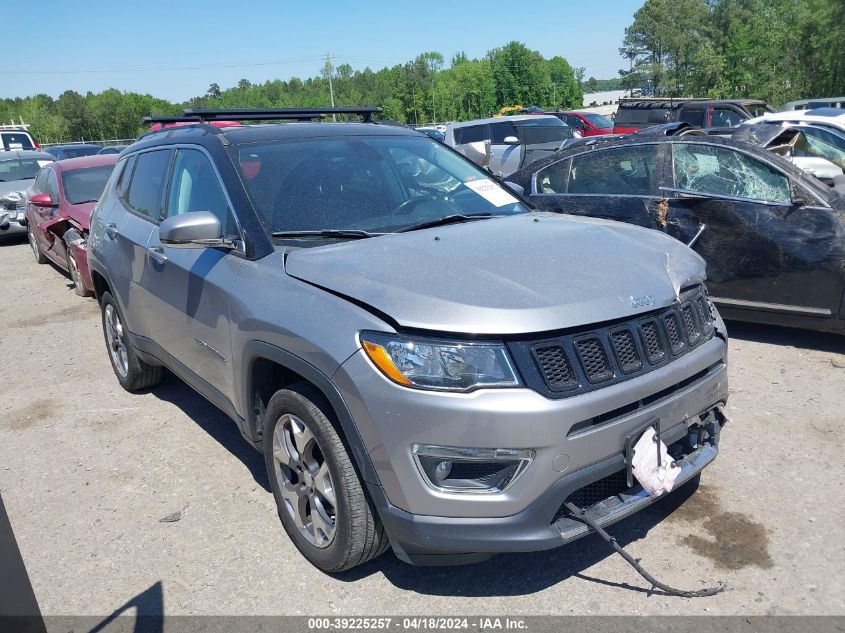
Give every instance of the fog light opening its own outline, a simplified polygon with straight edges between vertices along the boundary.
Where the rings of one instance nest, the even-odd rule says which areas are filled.
[[[474,493],[501,493],[511,486],[525,470],[534,458],[534,451],[522,449],[501,449],[448,447],[414,444],[412,448],[412,453],[420,473],[427,485],[441,492]]]

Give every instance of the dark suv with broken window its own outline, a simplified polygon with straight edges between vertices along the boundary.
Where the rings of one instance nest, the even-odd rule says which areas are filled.
[[[367,122],[374,109],[316,111],[192,111],[179,118],[196,124],[149,133],[124,151],[93,215],[88,258],[101,309],[107,352],[120,384],[129,391],[153,387],[167,367],[232,418],[247,441],[262,451],[283,527],[307,560],[326,571],[346,570],[391,548],[402,560],[418,564],[475,562],[498,552],[552,549],[589,533],[589,527],[564,504],[575,504],[600,525],[609,525],[655,500],[641,485],[638,459],[662,454],[666,489],[692,483],[717,454],[727,389],[726,329],[706,293],[704,261],[686,246],[661,233],[618,223],[535,211],[486,172],[442,144],[409,128]],[[355,113],[366,122],[305,122],[214,127],[209,120],[302,119]],[[641,450],[634,447],[651,428],[661,440]]]

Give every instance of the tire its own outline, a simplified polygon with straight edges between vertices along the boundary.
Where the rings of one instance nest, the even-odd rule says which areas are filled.
[[[132,346],[128,333],[123,326],[125,322],[116,302],[110,293],[106,291],[102,295],[100,303],[104,336],[109,357],[113,370],[119,382],[123,388],[130,392],[148,388],[161,382],[163,375],[163,367],[148,364],[140,359]]]
[[[69,246],[65,243],[65,248],[67,256],[67,268],[74,284],[74,291],[78,296],[85,297],[91,296],[92,292],[86,288],[83,281],[75,258]]]
[[[330,419],[331,409],[322,394],[309,383],[298,383],[276,392],[269,402],[264,415],[263,434],[263,450],[269,479],[283,527],[301,554],[315,566],[325,572],[342,572],[381,555],[390,544],[376,512],[361,483],[348,452]]]
[[[41,264],[46,264],[48,260],[45,255],[41,252],[40,247],[36,238],[33,234],[29,226],[27,229],[27,235],[29,243],[34,255],[36,263]]]

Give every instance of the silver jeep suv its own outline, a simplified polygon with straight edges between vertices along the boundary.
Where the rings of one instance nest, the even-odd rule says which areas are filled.
[[[401,560],[418,564],[453,564],[481,560],[497,552],[551,549],[584,535],[589,529],[563,506],[572,502],[604,526],[653,502],[631,474],[632,444],[647,427],[655,427],[681,471],[674,487],[691,483],[716,455],[727,393],[725,326],[705,294],[705,264],[691,249],[661,233],[615,222],[535,212],[509,188],[449,148],[412,129],[369,121],[374,109],[312,111],[186,111],[183,117],[157,119],[165,128],[145,135],[123,153],[94,213],[89,243],[90,266],[100,304],[107,350],[120,385],[131,391],[154,386],[166,367],[234,419],[244,437],[263,453],[283,528],[307,559],[324,571],[344,571],[391,548]],[[363,122],[305,122],[328,112],[363,116]],[[215,120],[298,120],[284,123],[222,126]]]

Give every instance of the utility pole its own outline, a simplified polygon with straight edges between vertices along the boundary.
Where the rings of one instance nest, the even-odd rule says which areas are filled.
[[[333,69],[331,61],[332,57],[330,53],[326,53],[326,66],[325,66],[328,76],[329,85],[330,89],[330,95],[331,105],[333,109],[335,105],[333,90],[333,84],[332,79]],[[336,122],[336,116],[333,112],[332,116],[333,122]]]

